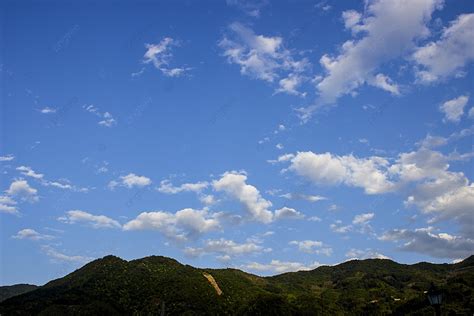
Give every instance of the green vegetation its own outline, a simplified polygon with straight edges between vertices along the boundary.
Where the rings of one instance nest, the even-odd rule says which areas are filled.
[[[425,263],[406,265],[383,259],[356,260],[333,266],[323,266],[311,271],[287,273],[271,277],[260,277],[234,269],[198,269],[165,257],[154,256],[128,262],[113,256],[108,256],[90,263],[63,278],[52,281],[43,286],[26,293],[7,299],[0,304],[0,315],[221,315],[433,315],[432,310],[424,293],[432,282],[444,289],[443,315],[472,315],[474,311],[474,256],[456,264],[444,264],[440,265]],[[224,293],[219,295],[202,273],[210,273]]]
[[[33,290],[37,288],[37,286],[36,285],[24,284],[15,284],[17,285],[7,286],[0,286],[0,302],[1,302],[11,297],[19,295]]]

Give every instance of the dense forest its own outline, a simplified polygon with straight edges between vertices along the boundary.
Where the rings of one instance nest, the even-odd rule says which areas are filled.
[[[474,311],[474,255],[457,264],[440,264],[420,263],[412,265],[399,264],[386,259],[353,260],[334,266],[322,266],[313,270],[287,273],[269,277],[260,277],[235,269],[201,269],[181,264],[173,259],[157,256],[128,261],[112,256],[108,256],[89,263],[65,277],[54,280],[40,287],[20,287],[22,291],[0,303],[0,315],[241,315],[432,315],[433,311],[428,301],[426,291],[432,283],[442,290],[444,298],[442,308],[443,315],[472,315]],[[13,287],[0,287],[1,298],[12,296]]]

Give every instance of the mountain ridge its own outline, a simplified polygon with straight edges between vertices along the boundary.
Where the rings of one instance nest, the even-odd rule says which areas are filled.
[[[151,256],[129,261],[110,255],[92,261],[64,277],[49,282],[28,292],[8,298],[0,304],[0,314],[5,315],[27,315],[31,314],[48,315],[56,314],[71,315],[127,315],[131,314],[144,315],[164,313],[168,315],[180,314],[193,315],[254,315],[270,313],[274,315],[383,315],[388,314],[403,315],[415,312],[419,315],[428,315],[432,313],[424,293],[433,282],[445,291],[446,300],[445,309],[461,315],[473,314],[474,308],[474,255],[454,264],[432,264],[422,262],[410,265],[398,263],[388,259],[351,260],[334,266],[321,266],[309,271],[288,272],[273,276],[263,277],[232,268],[222,269],[198,268],[182,264],[175,259],[161,256]],[[218,294],[206,275],[212,276],[222,293]]]

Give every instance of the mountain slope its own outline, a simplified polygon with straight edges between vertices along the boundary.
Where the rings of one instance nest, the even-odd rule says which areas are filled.
[[[261,277],[233,269],[198,269],[165,257],[153,256],[127,262],[117,257],[109,256],[92,262],[64,277],[50,282],[30,292],[10,298],[0,304],[0,314],[5,315],[29,315],[33,314],[48,315],[161,315],[236,315],[368,315],[403,314],[433,315],[424,292],[433,281],[445,290],[444,310],[463,315],[472,314],[474,310],[474,256],[460,263],[439,265],[424,263],[409,265],[399,264],[390,260],[374,259],[347,262],[336,266],[323,266],[311,271],[287,273],[271,277]],[[209,274],[214,279],[222,294],[209,281]]]
[[[28,284],[15,284],[17,285],[7,286],[0,286],[0,302],[1,302],[11,297],[19,295],[33,290],[37,288],[39,286]]]

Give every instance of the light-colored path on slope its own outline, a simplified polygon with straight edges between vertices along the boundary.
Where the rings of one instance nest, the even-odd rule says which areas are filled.
[[[203,273],[203,275],[209,282],[214,288],[216,291],[217,295],[221,295],[223,293],[221,289],[219,287],[217,283],[212,275],[207,273]]]

